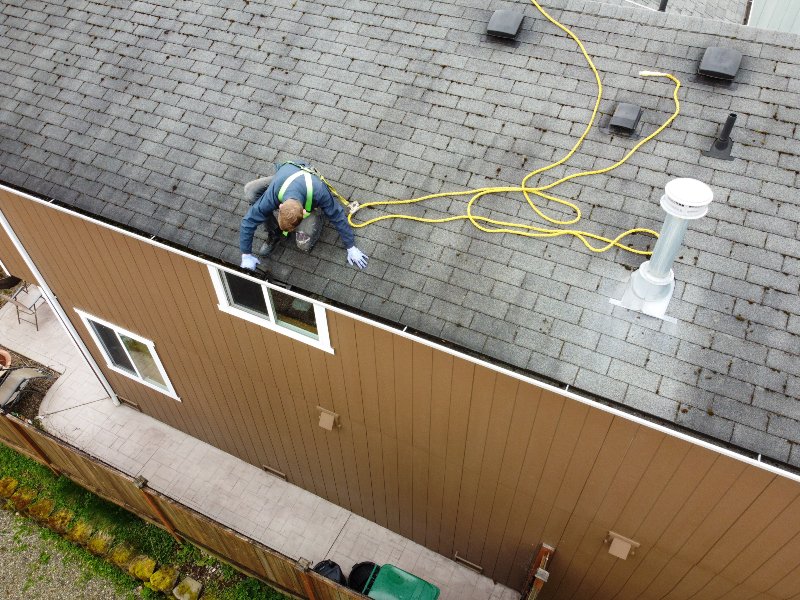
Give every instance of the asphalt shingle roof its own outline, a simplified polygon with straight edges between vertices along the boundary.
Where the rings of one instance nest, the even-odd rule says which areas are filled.
[[[103,0],[5,0],[0,9],[0,179],[230,263],[238,263],[237,229],[246,208],[241,192],[244,182],[271,171],[274,160],[309,158],[345,196],[358,200],[392,198],[489,185],[517,184],[527,172],[565,154],[583,128],[596,95],[593,78],[574,44],[527,3],[432,0],[366,1],[298,0],[286,6],[243,0],[157,0],[120,4]],[[800,466],[800,263],[798,175],[800,168],[800,52],[798,38],[713,20],[586,0],[545,0],[544,7],[581,37],[604,77],[601,124],[620,100],[644,106],[643,132],[650,133],[672,112],[671,85],[638,77],[641,68],[670,71],[683,81],[681,116],[616,172],[567,183],[558,190],[584,208],[582,228],[612,236],[630,227],[660,227],[664,215],[657,201],[669,179],[693,176],[711,185],[716,197],[706,218],[692,224],[676,267],[676,290],[668,312],[679,320],[672,324],[610,306],[641,259],[619,251],[593,255],[573,238],[537,240],[481,233],[462,221],[437,226],[393,220],[357,230],[357,239],[372,261],[364,273],[347,266],[334,229],[329,227],[311,256],[284,247],[270,258],[272,276],[308,292],[400,324],[502,362],[782,462]],[[634,143],[594,128],[574,159],[540,179],[613,163]],[[733,87],[710,86],[693,75],[705,46],[728,45],[744,53],[742,69]],[[512,8],[526,12],[518,44],[488,39],[484,30],[493,9]],[[738,114],[732,162],[701,157],[730,111]],[[498,197],[481,201],[479,213],[534,221],[522,198]],[[461,213],[463,200],[452,199],[410,209],[415,215]]]

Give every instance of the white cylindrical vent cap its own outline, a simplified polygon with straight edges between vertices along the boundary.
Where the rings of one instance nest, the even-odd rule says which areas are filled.
[[[678,178],[666,183],[665,192],[661,199],[661,206],[668,214],[687,220],[699,219],[707,214],[708,208],[713,199],[713,191],[709,186],[698,180],[690,178]]]

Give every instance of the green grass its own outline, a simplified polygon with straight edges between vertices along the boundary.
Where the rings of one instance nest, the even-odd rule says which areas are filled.
[[[144,521],[126,510],[93,494],[63,476],[57,477],[47,468],[0,443],[0,477],[7,476],[17,479],[21,487],[29,487],[39,490],[40,495],[52,499],[56,509],[67,508],[75,514],[76,520],[85,520],[98,529],[104,530],[115,538],[115,543],[128,542],[141,553],[149,555],[161,564],[178,566],[179,571],[203,569],[215,573],[215,578],[205,582],[204,597],[220,600],[288,600],[288,597],[256,579],[246,577],[227,564],[218,560],[189,543],[180,545],[164,530]],[[117,568],[47,529],[39,528],[29,521],[20,520],[15,536],[19,552],[25,548],[20,540],[23,533],[38,530],[43,538],[51,540],[66,559],[80,565],[87,580],[96,577],[110,581],[120,593],[127,593],[133,598],[133,591],[142,584]],[[140,598],[164,598],[155,592],[143,587]],[[37,567],[46,565],[51,557],[40,555]]]

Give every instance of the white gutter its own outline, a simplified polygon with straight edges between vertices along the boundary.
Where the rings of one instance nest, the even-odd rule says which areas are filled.
[[[115,405],[119,406],[120,402],[112,387],[66,315],[57,298],[50,288],[14,231],[5,216],[0,209],[0,224],[7,234],[28,267],[37,280],[37,284],[46,300],[72,340],[87,362]],[[13,190],[0,185],[0,188],[19,194]]]
[[[357,314],[297,294],[288,289],[285,292],[318,304],[329,310],[389,332],[475,364],[573,400],[662,433],[734,459],[749,465],[787,478],[800,483],[800,475],[779,467],[761,462],[734,451],[622,411],[591,399],[538,380],[417,336],[408,333],[403,329],[388,326]],[[205,265],[225,270],[256,283],[262,284],[263,280],[258,279],[159,242],[48,202],[6,186],[0,183],[0,189],[4,190],[59,211],[117,232],[126,236],[176,254]]]

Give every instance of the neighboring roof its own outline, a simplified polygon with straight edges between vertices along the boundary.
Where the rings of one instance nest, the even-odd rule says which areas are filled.
[[[800,0],[756,0],[753,5],[748,22],[750,26],[779,31],[800,34]]]
[[[405,0],[389,3],[297,0],[291,8],[247,0],[130,2],[125,8],[106,0],[47,3],[36,0],[6,0],[0,8],[0,94],[0,179],[219,259],[238,264],[237,227],[246,208],[241,185],[256,175],[271,173],[273,160],[302,157],[312,160],[346,196],[356,199],[402,198],[426,193],[519,182],[526,172],[563,155],[583,128],[595,99],[595,83],[574,43],[525,2],[484,2]],[[616,172],[565,184],[558,191],[575,197],[585,213],[582,228],[613,235],[631,227],[659,227],[664,217],[657,200],[671,177],[696,177],[712,186],[716,198],[707,217],[691,226],[675,271],[678,285],[668,313],[679,320],[675,325],[610,306],[641,259],[620,251],[592,254],[573,238],[537,240],[481,233],[462,221],[439,226],[393,220],[357,230],[357,239],[372,261],[364,273],[349,267],[331,226],[311,256],[284,247],[270,259],[273,276],[306,291],[446,341],[476,353],[786,463],[800,466],[800,263],[798,173],[800,169],[800,54],[795,37],[709,20],[581,0],[544,0],[544,6],[582,38],[602,73],[606,93],[600,109],[606,119],[618,100],[641,103],[646,134],[672,113],[671,85],[637,77],[640,68],[666,70],[683,80],[681,117]],[[706,85],[693,75],[705,46],[728,45],[744,53],[742,69],[733,87]],[[575,158],[546,176],[611,164],[633,144],[594,128]],[[519,44],[492,40],[483,34],[491,12],[500,7],[526,12]],[[702,157],[729,112],[738,112],[731,163]],[[524,200],[515,197],[482,200],[480,212],[534,221]],[[458,211],[462,200],[432,204],[426,215]]]
[[[744,23],[748,4],[748,0],[668,0],[665,12],[683,15],[722,20],[732,23],[739,24]],[[657,10],[661,4],[661,0],[599,0],[621,6],[637,6]],[[776,0],[781,3],[786,0]]]

